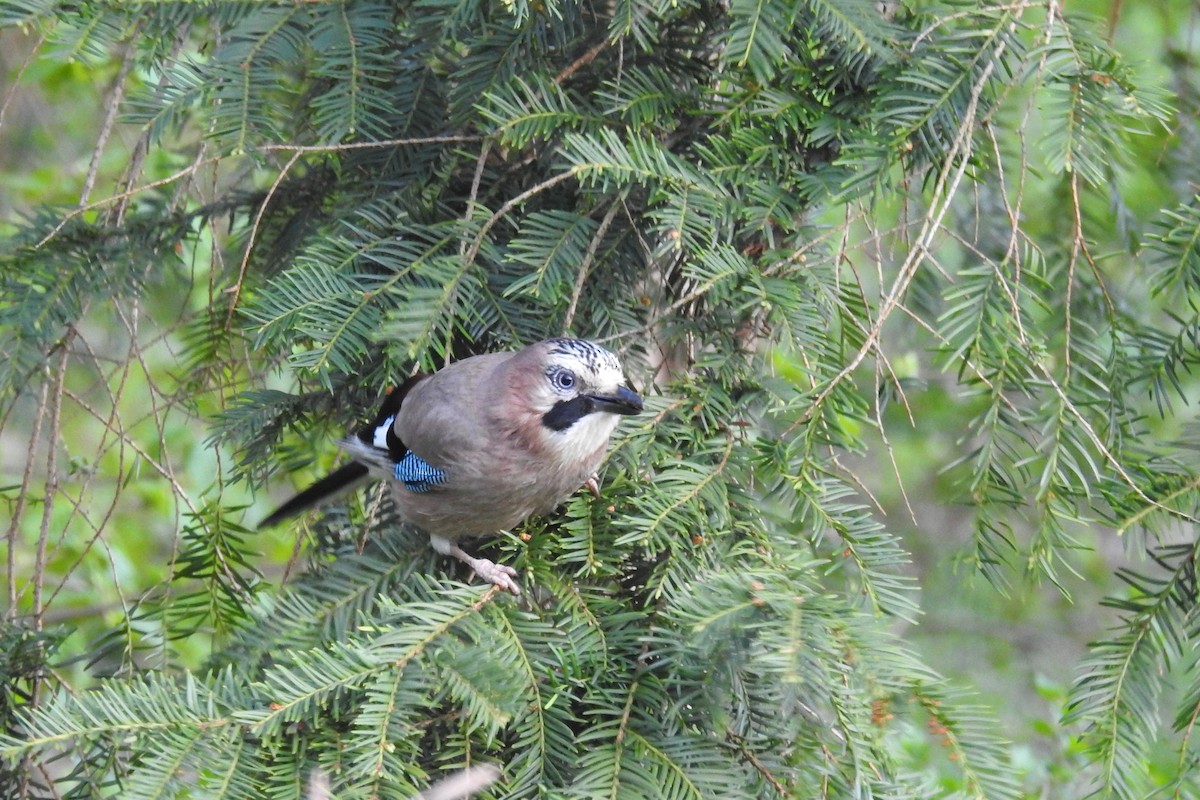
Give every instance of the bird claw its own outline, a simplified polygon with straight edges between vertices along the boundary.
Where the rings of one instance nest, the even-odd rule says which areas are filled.
[[[598,475],[593,474],[584,482],[583,486],[586,487],[598,501],[601,497],[600,488],[599,486]]]
[[[504,564],[498,564],[486,558],[476,558],[463,551],[456,543],[443,537],[431,535],[430,540],[432,545],[437,552],[451,556],[466,564],[482,579],[516,596],[521,594],[515,579],[518,574],[516,570]]]
[[[520,596],[521,592],[515,580],[518,575],[516,570],[504,564],[498,564],[487,559],[477,558],[471,565],[476,574],[482,579],[491,583],[502,590],[508,591],[516,596]]]

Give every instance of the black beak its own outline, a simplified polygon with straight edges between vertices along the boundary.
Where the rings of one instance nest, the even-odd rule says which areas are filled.
[[[623,415],[634,415],[640,413],[643,409],[643,400],[641,396],[626,387],[619,387],[614,395],[589,395],[594,405],[594,410],[604,412]]]

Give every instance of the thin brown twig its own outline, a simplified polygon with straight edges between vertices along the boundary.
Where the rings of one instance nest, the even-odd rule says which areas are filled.
[[[730,731],[726,731],[726,740],[735,746],[738,752],[774,789],[779,796],[788,797],[789,793],[781,781],[774,776],[752,751],[747,748],[743,739]]]
[[[909,52],[915,52],[926,39],[931,37],[939,28],[951,27],[955,21],[967,18],[978,13],[977,9],[973,7],[968,10],[949,14],[937,14],[932,23],[920,32],[909,45]],[[1056,0],[1046,3],[1033,0],[1016,0],[1016,2],[1005,4],[989,6],[989,11],[998,11],[1013,12],[1020,15],[1032,7],[1045,5],[1050,6],[1056,5]]]
[[[639,679],[635,679],[629,687],[626,700],[619,723],[618,729],[614,737],[614,741],[618,745],[622,744],[626,735],[631,715],[633,702],[639,685]]]
[[[1063,383],[1070,383],[1072,371],[1072,333],[1075,277],[1079,256],[1084,248],[1082,223],[1078,190],[1079,172],[1073,169],[1069,182],[1073,212],[1071,244],[1068,258],[1066,278],[1066,290],[1063,308],[1064,319],[1063,364]]]
[[[42,381],[41,392],[26,453],[26,462],[12,517],[6,534],[7,548],[8,607],[6,613],[6,619],[12,619],[16,617],[18,597],[15,559],[21,535],[20,526],[29,496],[33,477],[35,458],[48,402],[49,381]]]
[[[131,197],[135,195],[161,186],[168,185],[191,175],[203,166],[220,160],[222,156],[213,156],[200,163],[195,162],[187,167],[169,176],[116,193],[103,199],[80,206],[63,215],[55,227],[34,245],[34,249],[39,249],[55,238],[73,219],[88,212]]]
[[[140,304],[136,299],[131,313],[127,313],[120,305],[116,306],[116,311],[126,329],[131,344],[126,358],[139,364],[150,389],[146,415],[142,418],[152,420],[158,436],[159,451],[165,455],[170,450],[165,431],[164,413],[159,401],[164,395],[153,378],[154,372],[145,359],[145,346],[139,343]],[[161,465],[155,465],[172,486],[172,495],[175,505],[175,516],[174,525],[178,525],[182,506],[186,506],[195,518],[199,513],[191,499],[176,478],[170,458],[163,457]],[[169,574],[174,574],[179,553],[180,537],[172,536],[168,566]],[[128,445],[141,457],[150,460],[147,453],[129,437],[126,437]],[[132,631],[126,626],[127,652],[133,653]],[[167,597],[175,590],[174,582],[166,582],[164,592]],[[114,585],[119,588],[119,578],[114,569]],[[168,397],[167,410],[177,402]],[[108,552],[108,543],[101,539],[101,545]],[[165,646],[165,642],[160,640],[160,646]],[[139,603],[148,595],[144,594]]]
[[[46,473],[41,524],[35,550],[33,577],[33,626],[39,632],[43,626],[43,593],[45,576],[47,548],[52,517],[58,494],[59,483],[58,468],[58,445],[61,429],[61,409],[65,377],[69,358],[69,349],[63,345],[56,365],[48,399],[49,433],[46,461]],[[67,335],[72,336],[75,328],[70,328]]]
[[[34,61],[38,52],[46,40],[46,33],[41,33],[35,43],[29,50],[13,78],[12,82],[4,96],[3,103],[0,103],[0,128],[3,128],[5,116],[12,101],[17,95],[25,72]]]
[[[186,492],[165,460],[161,463],[155,458],[123,429],[112,431],[148,465],[163,478],[167,480],[176,494],[193,513],[198,513],[197,507],[188,500]],[[64,394],[78,404],[80,408],[87,412],[103,425],[105,421],[105,415],[69,389],[65,389]]]
[[[609,39],[606,37],[589,49],[577,59],[557,74],[553,80],[555,84],[560,85],[568,79],[578,70],[592,61],[609,45]]]
[[[293,534],[293,545],[287,561],[285,564],[282,576],[280,580],[280,585],[284,586],[291,580],[293,571],[296,569],[304,550],[305,537],[297,534]]]
[[[1071,264],[1072,274],[1075,263],[1076,255],[1082,255],[1089,267],[1104,300],[1106,308],[1110,318],[1115,318],[1117,314],[1116,304],[1108,290],[1107,284],[1102,273],[1092,254],[1083,231],[1082,212],[1082,204],[1078,195],[1078,171],[1073,171],[1071,183],[1072,203],[1074,213],[1073,228],[1073,241]],[[1069,327],[1067,331],[1069,337]]]
[[[115,124],[121,102],[124,96],[126,80],[133,65],[135,52],[135,43],[142,23],[139,19],[131,31],[123,47],[120,67],[104,106],[102,118],[96,144],[92,151],[78,206],[86,205],[98,175],[101,159]]]
[[[119,190],[127,190],[141,173],[148,155],[153,133],[152,126],[146,125],[142,130],[132,149],[126,169],[117,186]],[[188,20],[176,31],[168,58],[176,59],[186,43],[192,28],[192,23]],[[126,199],[117,203],[110,217],[118,225],[123,224],[129,204]],[[171,84],[170,74],[163,72],[159,77],[156,92],[156,100],[161,100],[165,89]],[[199,157],[205,150],[203,140],[197,151]]]
[[[107,197],[76,208],[64,215],[57,225],[34,245],[35,249],[43,247],[60,233],[67,224],[80,215],[129,198],[146,191],[176,182],[189,177],[203,167],[216,163],[226,158],[226,154],[218,154],[195,162],[169,176],[118,192]],[[315,145],[309,146],[281,144],[277,145],[266,145],[256,148],[256,152],[272,152],[279,151],[303,154],[335,152],[396,146],[415,145],[433,143],[473,142],[482,140],[481,136],[438,136],[351,143],[332,145]]]
[[[225,329],[229,330],[236,312],[249,262],[257,239],[257,234],[266,211],[277,190],[290,170],[300,159],[302,153],[294,152],[292,156],[280,171],[259,206],[248,234],[236,281],[228,291],[232,293],[224,325]]]
[[[96,540],[104,551],[115,595],[118,599],[122,612],[119,618],[119,623],[122,629],[124,646],[123,653],[131,662],[135,649],[135,635],[133,623],[131,617],[131,609],[123,588],[118,564],[120,563],[109,542],[102,536]]]
[[[887,434],[883,418],[883,409],[880,397],[882,393],[877,390],[874,398],[876,422],[881,441],[885,449],[903,501],[909,517],[914,526],[918,524],[916,515],[907,492],[891,441]],[[876,373],[876,386],[881,385],[883,379],[879,371],[886,367],[893,383],[896,387],[907,413],[910,423],[915,429],[916,425],[909,403],[897,377],[886,359],[881,359],[877,362]]]
[[[470,191],[464,214],[464,230],[466,230],[477,206],[478,196],[484,171],[490,151],[490,142],[485,142],[477,158]],[[465,253],[467,247],[465,238],[460,245],[460,255]]]
[[[463,266],[464,270],[473,263],[480,249],[487,234],[494,225],[514,208],[526,200],[574,177],[579,171],[579,167],[574,167],[533,186],[504,203],[481,227],[463,258]]]
[[[491,146],[490,141],[485,141],[477,158],[470,192],[463,216],[463,236],[459,244],[459,253],[460,257],[464,256],[468,248],[466,236],[466,232],[470,230],[470,224],[475,212],[479,191]],[[446,348],[444,356],[443,366],[447,366],[450,362],[452,355],[450,348]]]
[[[901,266],[900,273],[885,297],[876,320],[858,351],[815,397],[808,412],[789,428],[789,432],[797,426],[807,422],[839,384],[849,376],[868,355],[877,348],[883,325],[897,307],[931,248],[933,235],[939,230],[969,163],[967,156],[975,127],[972,122],[984,89],[1007,44],[1001,41],[993,58],[988,61],[972,88],[969,103],[963,114],[963,122],[956,134],[934,187],[931,213],[926,215],[917,238]]]
[[[92,538],[79,551],[73,564],[64,571],[61,579],[46,601],[46,605],[51,605],[59,593],[68,583],[70,577],[92,548],[117,509],[119,492],[114,495],[102,519],[97,523],[89,519],[81,507],[81,501],[73,501],[71,513],[61,526],[62,534],[50,552],[53,557],[58,552],[77,514],[86,519],[93,531]],[[110,402],[110,411],[107,419],[102,421],[104,431],[96,450],[95,461],[98,462],[107,449],[105,443],[109,433],[113,433],[118,422],[118,398],[122,393],[130,373],[128,359],[121,362],[121,377],[115,391],[111,388],[110,377],[103,374],[99,358],[85,337],[77,334],[74,340],[91,360],[100,378],[97,382],[107,394]],[[80,499],[87,493],[97,471],[88,471],[79,491]],[[123,444],[118,444],[118,463],[115,472],[119,476],[124,474],[125,450]],[[78,404],[78,399],[68,387],[63,388],[64,395]],[[72,350],[72,355],[77,355],[79,351]]]
[[[384,140],[343,143],[327,145],[300,145],[286,144],[264,145],[255,148],[255,152],[294,152],[303,154],[335,152],[428,144],[455,143],[471,143],[483,141],[485,137],[478,135],[443,135],[438,136],[403,138]]]
[[[588,247],[578,271],[562,327],[565,334],[570,330],[585,283],[596,257],[600,244],[618,213],[623,202],[619,197],[610,205]]]
[[[1121,16],[1123,4],[1123,0],[1113,0],[1110,4],[1109,13],[1107,23],[1106,42],[1111,46],[1114,42],[1117,28]]]
[[[616,340],[627,339],[635,340],[639,336],[652,330],[663,320],[679,309],[705,296],[712,288],[716,281],[711,280],[701,283],[696,289],[677,299],[654,315],[648,322],[636,329],[613,334],[595,340],[601,344]],[[624,353],[628,346],[620,348],[619,353]]]

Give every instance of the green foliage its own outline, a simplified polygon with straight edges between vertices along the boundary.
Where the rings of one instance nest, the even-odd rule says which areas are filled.
[[[1156,785],[1194,796],[1197,665],[1195,510],[1200,506],[1200,464],[1186,411],[1200,358],[1200,203],[1158,165],[1195,164],[1193,65],[1177,69],[1177,120],[1161,89],[1132,71],[1094,26],[1050,5],[799,0],[551,2],[43,2],[0,3],[0,35],[29,49],[9,97],[37,94],[39,67],[73,60],[113,77],[97,120],[63,136],[96,136],[75,209],[49,207],[6,221],[0,271],[0,432],[25,462],[2,464],[8,614],[0,631],[0,786],[9,797],[303,797],[312,774],[327,774],[338,798],[411,797],[438,776],[484,761],[503,767],[491,797],[598,798],[1018,798],[1070,790],[1133,799]],[[411,369],[565,333],[599,339],[619,353],[648,410],[621,424],[598,501],[579,495],[553,516],[476,546],[521,570],[521,599],[463,583],[376,491],[315,513],[298,533],[251,535],[255,491],[295,470],[299,482],[335,458],[329,445]],[[1081,587],[1082,551],[1115,535],[1144,563],[1115,568],[1111,623],[1055,698],[1056,753],[1031,766],[995,714],[914,645],[915,631],[948,610],[922,597],[922,542],[1011,595],[1045,579],[1065,595]],[[1136,171],[1171,207],[1145,219],[1125,199]],[[893,442],[915,430],[932,445],[917,458]],[[1171,128],[1150,166],[1136,142]],[[1003,621],[974,617],[978,639]]]
[[[1188,629],[1194,627],[1192,601],[1196,591],[1196,554],[1194,544],[1172,546],[1151,554],[1155,564],[1163,570],[1164,576],[1145,576],[1124,569],[1118,574],[1133,590],[1130,598],[1113,598],[1109,604],[1122,612],[1121,625],[1113,637],[1093,643],[1091,655],[1072,693],[1072,703],[1065,720],[1072,723],[1087,722],[1088,735],[1083,740],[1096,759],[1104,784],[1112,786],[1116,797],[1141,796],[1130,776],[1146,778],[1147,764],[1142,756],[1156,736],[1158,724],[1158,699],[1163,691],[1163,676],[1174,663],[1186,658],[1186,670],[1195,670]],[[1189,738],[1195,707],[1191,697],[1179,709],[1173,726]]]

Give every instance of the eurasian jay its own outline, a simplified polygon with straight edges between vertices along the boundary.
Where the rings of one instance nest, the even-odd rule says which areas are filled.
[[[548,513],[584,484],[597,492],[595,475],[620,416],[636,414],[643,409],[642,397],[626,387],[621,364],[611,352],[591,341],[555,337],[514,352],[477,355],[458,361],[431,375],[416,374],[388,395],[373,422],[338,443],[354,459],[313,484],[264,519],[258,527],[270,526],[373,479],[388,480],[400,517],[428,533],[434,550],[466,562],[482,579],[519,595],[513,568],[469,555],[458,546],[460,540],[510,529],[531,515]]]

